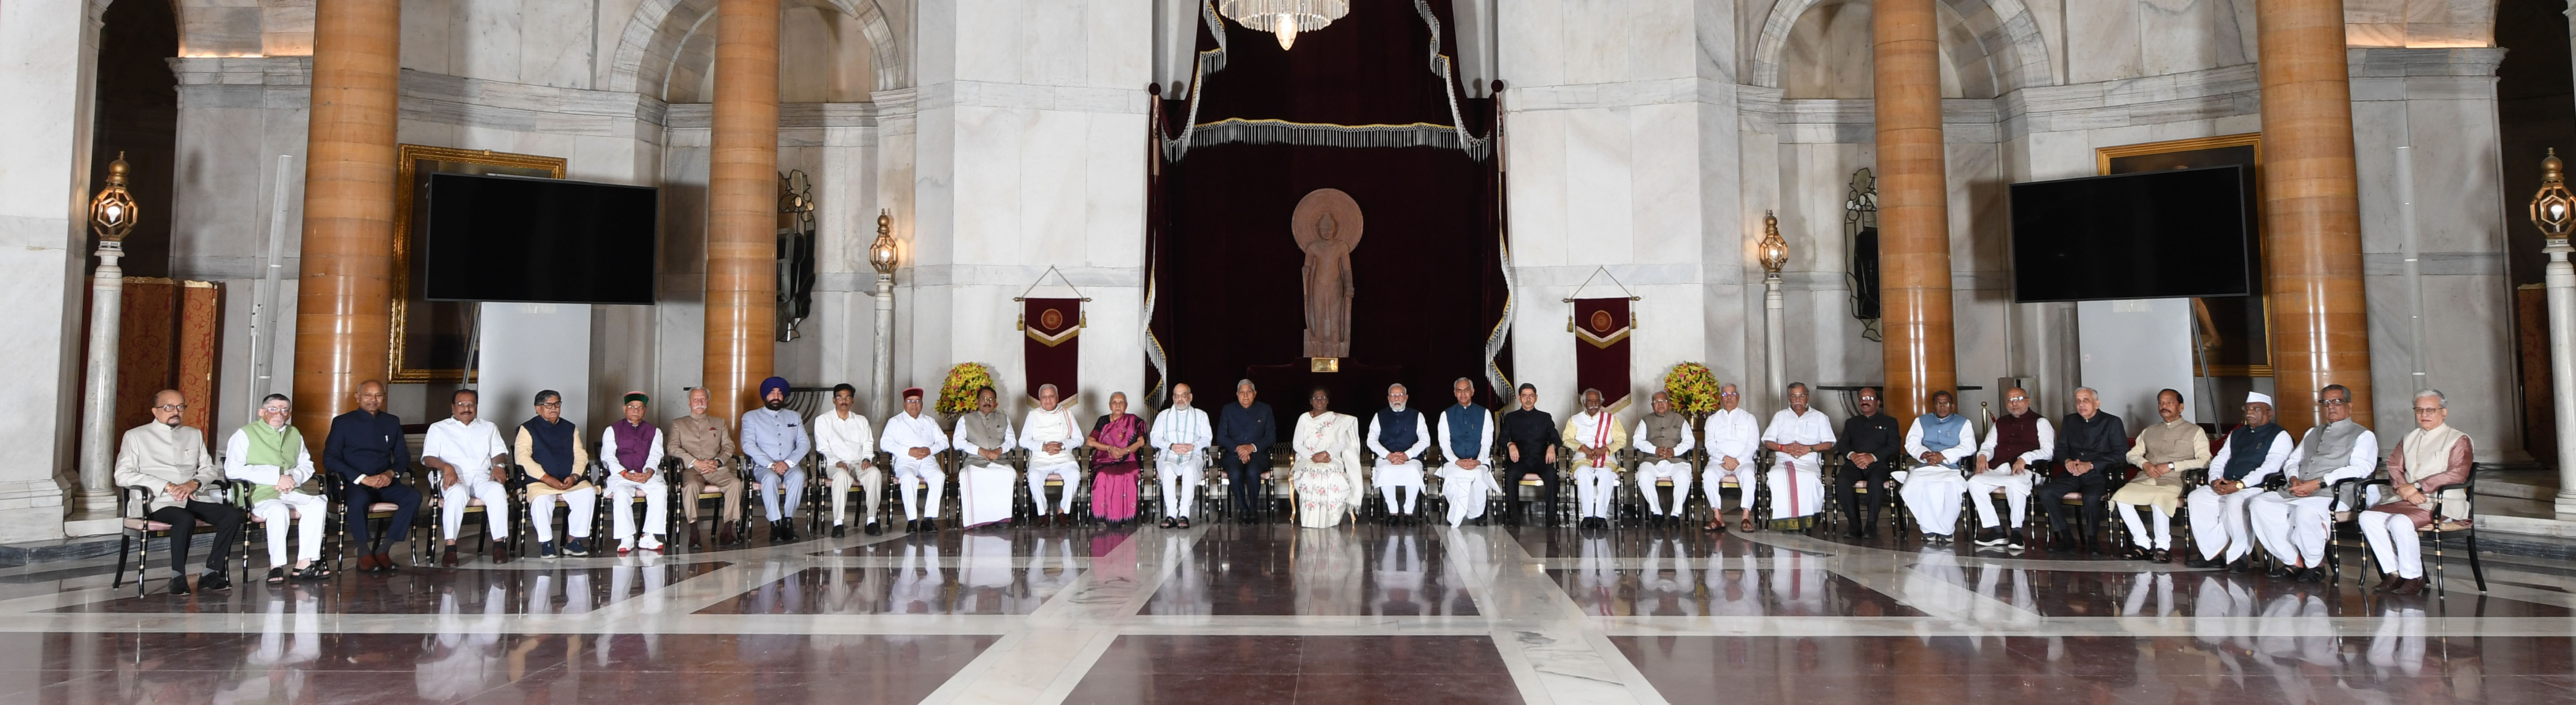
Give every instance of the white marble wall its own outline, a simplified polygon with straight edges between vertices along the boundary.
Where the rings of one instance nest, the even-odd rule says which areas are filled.
[[[0,4],[0,67],[0,124],[13,126],[0,140],[0,154],[8,155],[8,168],[0,169],[0,275],[0,299],[14,312],[0,321],[0,360],[0,402],[17,412],[17,423],[0,425],[0,440],[20,461],[0,467],[0,543],[61,538],[63,498],[56,476],[78,478],[75,457],[83,361],[80,323],[86,311],[87,255],[92,246],[83,215],[91,186],[89,138],[100,6],[83,0],[29,0]]]
[[[918,5],[913,153],[888,159],[888,174],[909,170],[911,193],[896,196],[898,220],[907,264],[900,274],[897,386],[935,386],[950,364],[971,360],[991,364],[1005,384],[1005,397],[1024,397],[1017,306],[1012,300],[1054,266],[1089,298],[1081,368],[1085,414],[1103,408],[1108,391],[1137,391],[1144,385],[1141,328],[1147,82],[1152,80],[1151,4],[1146,0],[1083,0],[1022,5],[926,0]],[[1050,285],[1036,295],[1066,295],[1068,290]]]

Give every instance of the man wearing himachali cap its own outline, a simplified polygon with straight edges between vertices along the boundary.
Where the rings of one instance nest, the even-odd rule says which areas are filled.
[[[663,546],[662,535],[666,531],[668,504],[667,484],[658,471],[664,454],[665,441],[661,430],[645,419],[649,396],[639,391],[631,391],[622,396],[623,419],[610,424],[601,434],[601,459],[608,472],[606,486],[618,555],[624,555],[639,547],[648,551],[659,551]],[[632,504],[637,496],[643,497],[647,507],[643,527],[636,527]]]
[[[2244,572],[2253,541],[2246,511],[2251,500],[2265,493],[2259,486],[2286,463],[2294,443],[2274,421],[2270,396],[2251,392],[2243,408],[2243,425],[2228,434],[2225,441],[2211,461],[2207,484],[2191,491],[2187,501],[2196,554],[2186,557],[2186,567],[2226,566],[2233,572]]]

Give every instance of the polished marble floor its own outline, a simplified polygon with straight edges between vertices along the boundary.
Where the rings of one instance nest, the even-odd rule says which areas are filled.
[[[1682,528],[1602,530],[1352,525],[1329,530],[1209,523],[1193,529],[1040,528],[826,539],[726,550],[410,568],[390,576],[347,575],[324,582],[168,596],[156,565],[149,595],[109,587],[104,563],[0,570],[0,703],[1206,703],[2049,703],[2576,703],[2576,565],[2490,556],[2484,593],[2453,554],[2441,570],[2443,591],[2398,598],[2362,590],[2363,551],[2339,548],[2346,574],[2329,586],[2044,550],[2003,553],[1892,536],[1858,539],[1769,532],[1713,534]]]

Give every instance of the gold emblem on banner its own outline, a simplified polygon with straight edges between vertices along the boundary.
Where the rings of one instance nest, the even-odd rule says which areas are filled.
[[[1612,316],[1605,310],[1597,310],[1589,317],[1589,324],[1596,333],[1606,335],[1611,331],[1614,321]]]
[[[1062,328],[1063,323],[1063,315],[1059,309],[1050,308],[1041,313],[1040,322],[1042,327],[1050,330]]]

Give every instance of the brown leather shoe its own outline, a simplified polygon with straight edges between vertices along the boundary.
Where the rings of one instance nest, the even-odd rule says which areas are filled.
[[[379,572],[389,574],[398,571],[398,565],[394,560],[390,558],[389,553],[377,553],[375,557]]]
[[[686,541],[687,548],[691,550],[700,550],[703,546],[701,532],[695,519],[687,522]]]
[[[2404,579],[2394,572],[2389,572],[2384,574],[2383,580],[2373,587],[2373,591],[2385,593],[2391,591]]]
[[[734,522],[720,522],[717,532],[716,541],[721,546],[738,546],[740,542],[736,534]]]
[[[506,541],[494,540],[490,542],[490,555],[492,563],[496,565],[507,563],[510,559]]]
[[[2403,579],[2388,592],[2392,595],[2405,596],[2417,595],[2422,592],[2426,579],[2421,577]]]
[[[440,559],[440,566],[448,568],[453,568],[457,566],[459,562],[458,552],[456,546],[451,543],[445,546]]]
[[[365,554],[358,557],[356,561],[356,567],[358,571],[363,573],[374,572],[375,568],[376,554]]]

